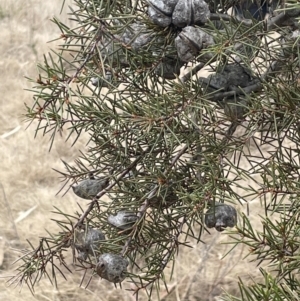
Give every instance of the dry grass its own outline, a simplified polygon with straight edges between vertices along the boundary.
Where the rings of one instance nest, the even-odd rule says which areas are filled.
[[[59,30],[48,20],[54,15],[58,16],[62,0],[0,0],[0,22],[1,26],[0,63],[1,77],[0,86],[2,114],[0,116],[0,152],[1,156],[0,193],[0,266],[1,276],[14,274],[11,264],[20,254],[12,249],[26,246],[26,238],[36,244],[39,236],[46,235],[45,228],[55,232],[55,224],[49,220],[54,216],[50,211],[56,206],[70,213],[76,210],[78,200],[68,193],[65,197],[55,196],[60,187],[58,176],[51,168],[62,169],[61,158],[71,163],[78,154],[79,149],[84,150],[85,146],[84,136],[73,148],[61,138],[58,137],[51,152],[48,152],[48,137],[44,138],[40,136],[34,139],[34,126],[27,129],[22,117],[24,113],[24,102],[30,104],[32,100],[30,93],[23,90],[31,87],[23,76],[36,77],[36,62],[42,60],[42,55],[55,45],[46,43],[59,35]],[[220,244],[228,240],[227,235],[212,232],[212,236],[207,234],[203,238],[206,244],[192,242],[193,248],[182,251],[178,258],[174,278],[170,281],[171,295],[165,300],[217,300],[224,289],[232,293],[237,293],[237,276],[249,279],[249,270],[253,276],[258,274],[255,266],[242,259],[243,250],[237,247],[228,257],[222,258],[230,246]],[[70,300],[135,300],[126,290],[115,289],[111,284],[99,279],[95,278],[87,291],[79,287],[81,272],[68,276],[68,282],[61,281],[58,290],[54,289],[46,279],[38,285],[34,297],[25,286],[20,294],[18,289],[8,288],[4,281],[0,281],[0,300],[30,301],[35,300],[51,300],[55,301]],[[58,17],[66,22],[67,16],[64,14]],[[259,204],[257,203],[254,210],[259,211]],[[146,300],[145,296],[140,300]],[[72,3],[67,0],[66,4]]]

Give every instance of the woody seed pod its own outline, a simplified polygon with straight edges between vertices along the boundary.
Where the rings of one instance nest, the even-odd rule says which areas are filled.
[[[76,230],[75,235],[75,240],[74,244],[76,249],[78,253],[78,258],[84,260],[90,255],[95,256],[100,247],[101,241],[105,240],[105,236],[100,230],[91,228],[87,228],[87,230],[85,231],[80,231]]]
[[[197,28],[190,26],[186,26],[181,32],[175,39],[175,45],[177,50],[178,56],[182,62],[187,62],[191,61],[194,57],[198,55],[201,50],[209,46],[214,44],[213,38],[205,32],[199,28]]]
[[[166,46],[164,46],[164,39],[160,37],[156,39],[156,43],[151,48],[153,56],[157,57],[157,60],[161,62],[155,67],[154,73],[159,76],[160,76],[166,79],[175,79],[177,74],[178,75],[180,74],[180,70],[184,63],[178,57],[176,49],[174,48],[174,44]]]
[[[107,71],[104,77],[104,79],[100,77],[92,77],[90,81],[91,81],[92,85],[96,86],[97,87],[109,87],[109,83],[112,83],[113,78],[111,72],[109,71]]]
[[[170,25],[172,20],[171,17],[164,14],[158,10],[151,6],[149,6],[148,9],[148,14],[150,19],[151,19],[153,23],[161,27],[166,27]]]
[[[175,8],[172,15],[172,22],[174,25],[182,28],[191,25],[200,25],[205,24],[208,20],[210,16],[210,12],[208,4],[203,0],[179,0],[175,7]]]
[[[100,255],[98,262],[96,266],[96,272],[100,277],[105,279],[109,281],[109,282],[118,283],[122,282],[125,278],[126,277],[124,272],[127,272],[128,261],[120,255],[108,253],[107,253]]]
[[[205,217],[205,223],[208,228],[210,228],[215,227],[218,232],[225,230],[226,227],[233,227],[236,225],[237,221],[237,213],[235,208],[229,205],[228,205],[221,203],[217,203],[217,202],[206,212]]]
[[[97,179],[87,179],[82,181],[76,186],[72,186],[72,188],[75,194],[81,198],[86,199],[92,199],[101,191],[106,188],[109,184],[109,183],[108,179],[101,180]]]
[[[149,5],[148,10],[148,14],[152,22],[162,27],[168,27],[171,23],[177,26],[182,28],[189,25],[201,25],[205,24],[208,20],[210,16],[210,12],[208,4],[203,0],[148,0]]]
[[[156,196],[150,199],[150,206],[154,208],[160,209],[164,209],[168,208],[172,205],[178,201],[177,195],[173,193],[169,195],[168,195],[164,198],[161,196]]]
[[[151,207],[159,209],[165,209],[176,203],[178,200],[178,198],[175,192],[174,191],[174,187],[171,182],[169,185],[163,185],[159,190],[159,194],[155,195],[149,199],[149,203]]]
[[[117,228],[125,230],[126,229],[130,228],[138,219],[138,217],[133,212],[123,211],[119,211],[116,215],[112,215],[108,216],[108,221],[109,223]]]
[[[178,76],[180,73],[180,69],[183,65],[185,63],[181,62],[178,58],[164,58],[161,63],[159,63],[155,69],[155,74],[162,77],[166,79],[175,79],[177,74]]]
[[[210,87],[209,91],[219,90],[222,91],[240,91],[240,87],[246,87],[250,84],[252,80],[252,76],[249,70],[241,65],[237,64],[228,64],[215,74],[210,75],[206,78],[199,78],[200,82]]]
[[[137,52],[149,43],[152,37],[153,33],[149,31],[145,25],[139,22],[138,22],[131,24],[128,28],[127,27],[122,35],[121,39],[125,44],[130,45],[133,50]]]
[[[164,14],[168,16],[171,16],[177,3],[178,3],[178,0],[148,0],[149,5]]]
[[[148,10],[148,14],[153,23],[162,27],[166,27],[170,25],[172,21],[172,13],[178,1],[179,0],[148,0],[149,5]]]

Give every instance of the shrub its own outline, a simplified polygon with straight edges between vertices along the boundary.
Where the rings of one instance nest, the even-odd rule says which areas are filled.
[[[81,203],[82,211],[71,216],[56,209],[62,219],[56,221],[63,231],[41,239],[39,246],[23,256],[16,276],[10,280],[26,284],[32,289],[44,274],[55,282],[57,274],[62,273],[58,263],[68,269],[64,254],[70,248],[77,265],[114,283],[120,283],[125,279],[135,285],[133,291],[138,296],[142,288],[150,295],[162,285],[167,283],[165,269],[174,263],[177,252],[189,244],[192,239],[200,242],[203,232],[214,227],[219,231],[231,226],[232,246],[249,245],[249,254],[255,255],[258,263],[268,262],[268,269],[261,268],[262,280],[249,286],[239,281],[240,295],[223,297],[232,300],[299,300],[298,259],[299,238],[299,144],[299,33],[297,19],[300,11],[295,4],[269,2],[181,0],[118,1],[76,0],[70,14],[75,26],[71,29],[54,17],[53,21],[61,31],[61,48],[44,56],[44,62],[38,65],[38,80],[32,80],[34,104],[27,107],[26,118],[36,126],[36,131],[50,136],[50,149],[56,138],[56,134],[67,132],[67,139],[73,139],[74,145],[83,132],[89,135],[88,147],[75,162],[64,162],[65,170],[59,171],[71,193],[88,200]],[[243,214],[236,226],[236,205],[260,198],[264,206],[261,229],[254,229],[247,215]]]

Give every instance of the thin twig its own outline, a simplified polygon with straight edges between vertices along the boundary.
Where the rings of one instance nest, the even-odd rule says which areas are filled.
[[[211,13],[210,16],[210,20],[213,21],[234,21],[237,23],[241,23],[246,26],[249,27],[250,27],[254,24],[253,23],[251,19],[240,18],[242,17],[237,16],[233,16],[226,14]]]
[[[205,63],[201,63],[203,62],[200,63],[196,65],[187,73],[180,78],[180,81],[183,83],[187,82],[190,78],[203,68],[205,65]]]
[[[294,18],[296,18],[300,16],[300,11],[299,9],[297,10],[288,10],[279,14],[276,16],[268,20],[267,21],[267,30],[269,31],[284,24],[287,20]]]

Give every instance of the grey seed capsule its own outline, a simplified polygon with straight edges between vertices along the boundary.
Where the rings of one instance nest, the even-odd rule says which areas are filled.
[[[105,240],[105,236],[100,230],[91,228],[87,228],[87,230],[85,231],[78,231],[78,229],[75,233],[75,240],[74,244],[76,249],[78,253],[78,258],[84,260],[90,255],[94,256],[97,255],[97,251],[99,250],[101,243],[101,242]]]
[[[180,74],[180,70],[184,63],[179,60],[180,59],[175,58],[173,59],[163,59],[163,61],[157,65],[156,69],[155,70],[155,74],[164,78],[167,79],[171,80],[176,78],[176,74],[177,76]]]
[[[164,209],[168,208],[178,202],[178,197],[174,191],[174,187],[172,187],[172,184],[169,185],[165,187],[161,187],[160,192],[158,195],[155,195],[149,199],[149,203],[152,208],[160,209]]]
[[[128,261],[120,255],[116,254],[106,253],[100,256],[98,262],[96,266],[96,272],[100,277],[105,279],[109,281],[109,282],[118,283],[122,282],[125,278],[126,277],[124,272],[127,272]]]
[[[131,24],[128,28],[127,27],[122,35],[121,39],[125,44],[130,45],[133,50],[137,52],[140,50],[149,43],[152,37],[153,33],[149,31],[145,24],[138,22]]]
[[[182,62],[188,62],[194,59],[194,57],[198,55],[202,49],[214,44],[213,38],[205,32],[199,28],[197,28],[190,26],[186,26],[188,27],[183,28],[181,32],[175,39],[175,46],[177,50],[178,56]]]
[[[148,0],[149,5],[148,9],[148,13],[149,17],[152,21],[155,24],[162,27],[166,27],[170,25],[172,20],[172,13],[178,1],[179,0]]]
[[[102,80],[98,77],[92,77],[90,80],[92,84],[92,85],[96,86],[100,85],[100,80]]]
[[[87,179],[80,182],[79,182],[77,186],[72,186],[72,188],[75,194],[81,198],[86,199],[93,199],[98,193],[104,189],[109,185],[109,181],[107,179],[103,180],[93,179]]]
[[[171,15],[175,7],[178,2],[178,0],[148,0],[149,5],[155,8],[162,13],[168,16],[172,16]]]
[[[198,25],[205,24],[208,20],[210,16],[210,12],[208,4],[203,0],[189,0],[191,1],[183,0],[179,0],[173,12],[172,17],[172,22],[174,25],[182,28],[191,25]]]
[[[210,93],[210,92],[214,92],[217,90],[222,91],[226,91],[228,88],[228,81],[226,77],[221,74],[216,74],[212,75],[214,76],[210,75],[206,78],[202,77],[199,78],[199,83],[201,84],[205,84],[202,86],[206,87],[206,91]]]
[[[168,16],[151,6],[149,6],[148,9],[148,15],[151,21],[155,24],[161,27],[166,27],[170,25],[172,21],[172,20],[171,16]]]
[[[111,72],[107,71],[104,77],[105,78],[97,77],[92,77],[90,80],[91,84],[97,87],[99,86],[104,87],[109,87],[109,83],[112,83],[112,79],[113,80]]]
[[[150,204],[151,207],[155,208],[159,208],[164,209],[168,208],[178,201],[178,198],[176,194],[175,193],[171,193],[164,198],[161,196],[155,196],[149,200]]]
[[[109,223],[117,228],[125,230],[126,229],[130,228],[138,219],[138,218],[134,212],[123,211],[119,211],[116,215],[112,215],[108,216],[108,221]]]
[[[207,79],[201,78],[198,80],[202,83],[209,86],[210,89],[224,91],[239,91],[241,87],[246,87],[250,84],[253,79],[250,71],[245,67],[241,65],[235,64],[228,64],[219,71],[214,74],[208,76]]]
[[[241,65],[235,64],[228,64],[224,69],[222,73],[222,74],[226,76],[228,80],[228,86],[229,90],[235,90],[239,87],[244,87],[248,86],[252,79],[251,76],[251,71],[247,68]]]
[[[226,227],[233,227],[236,225],[237,221],[237,214],[236,210],[233,206],[221,203],[216,202],[213,207],[210,208],[205,214],[205,225],[209,228],[213,228],[214,226],[216,230],[220,232],[221,231],[225,230]]]

